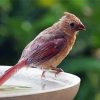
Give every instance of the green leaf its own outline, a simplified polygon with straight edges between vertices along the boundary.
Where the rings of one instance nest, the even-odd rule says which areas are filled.
[[[62,69],[63,67],[65,71],[75,72],[79,72],[92,71],[99,71],[100,73],[100,60],[99,59],[91,58],[85,58],[81,57],[83,58],[76,58],[72,59],[72,58],[67,60],[67,59],[64,60],[60,66],[62,66]]]

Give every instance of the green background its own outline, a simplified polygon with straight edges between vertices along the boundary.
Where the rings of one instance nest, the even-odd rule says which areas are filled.
[[[75,99],[76,100],[100,100],[100,0],[0,0],[0,64],[3,65],[13,65],[17,62],[20,57],[22,51],[26,44],[33,40],[36,35],[40,32],[46,28],[50,26],[55,22],[58,21],[63,14],[63,12],[67,11],[73,13],[79,17],[86,27],[86,31],[80,32],[78,36],[75,44],[73,48],[73,49],[68,56],[59,66],[63,68],[65,70],[64,71],[72,73],[78,75],[81,79],[81,84],[80,89]]]

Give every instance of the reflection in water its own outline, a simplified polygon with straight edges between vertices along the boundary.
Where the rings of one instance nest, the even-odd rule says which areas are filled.
[[[38,79],[36,83],[33,83],[33,86],[26,86],[12,85],[6,85],[0,86],[0,93],[4,93],[15,92],[15,91],[19,93],[23,91],[25,92],[26,91],[30,91],[35,92],[33,93],[43,90],[41,91],[45,90],[49,90],[54,89],[65,86],[65,84],[59,83],[57,81],[45,80],[46,79],[40,81],[40,79],[39,81]]]
[[[0,92],[5,91],[9,91],[22,90],[31,89],[31,87],[22,86],[10,85],[2,85],[4,86],[0,86]]]
[[[64,86],[63,85],[56,82],[45,80],[42,80],[39,85],[39,83],[37,84],[33,84],[33,87],[24,86],[10,85],[6,85],[0,86],[0,91],[9,91],[20,90],[24,90],[29,89],[34,90],[38,89],[36,90],[45,90],[57,88]]]

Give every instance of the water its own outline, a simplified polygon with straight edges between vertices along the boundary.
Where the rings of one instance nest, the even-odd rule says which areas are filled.
[[[4,86],[0,86],[0,92],[6,92],[9,91],[7,92],[13,91],[24,90],[31,89],[31,87],[23,86],[10,85],[2,85]]]
[[[35,80],[37,82],[32,83],[34,84],[30,83],[33,85],[25,85],[27,86],[22,85],[4,85],[0,86],[0,95],[3,94],[16,93],[20,93],[24,91],[25,92],[30,92],[37,93],[43,91],[41,92],[48,90],[56,89],[60,87],[64,87],[65,85],[66,84],[57,81],[47,80],[46,79],[40,80],[37,79],[37,81]],[[15,83],[17,84],[17,82]]]
[[[63,88],[73,86],[75,83],[76,85],[77,80],[78,79],[74,76],[70,74],[64,73],[65,72],[60,73],[56,78],[55,75],[55,74],[50,72],[46,72],[45,74],[46,78],[42,79],[41,78],[42,70],[30,68],[28,69],[24,68],[22,69],[7,81],[4,85],[0,86],[0,98],[3,97],[8,97],[13,95],[14,96],[19,95],[32,94],[36,94],[40,93],[47,92],[54,90]],[[1,75],[8,69],[8,65],[7,67],[0,66],[1,70],[0,71]]]

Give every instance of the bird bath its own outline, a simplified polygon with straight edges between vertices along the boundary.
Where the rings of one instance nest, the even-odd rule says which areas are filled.
[[[43,79],[41,79],[42,70],[41,70],[37,68],[23,68],[8,80],[4,85],[0,86],[0,100],[73,100],[73,99],[77,93],[79,88],[80,82],[80,78],[72,74],[68,73],[62,72],[56,77],[55,77],[54,73],[48,72],[45,73],[45,78]],[[10,66],[0,66],[0,75],[2,75],[6,70],[10,68]]]

